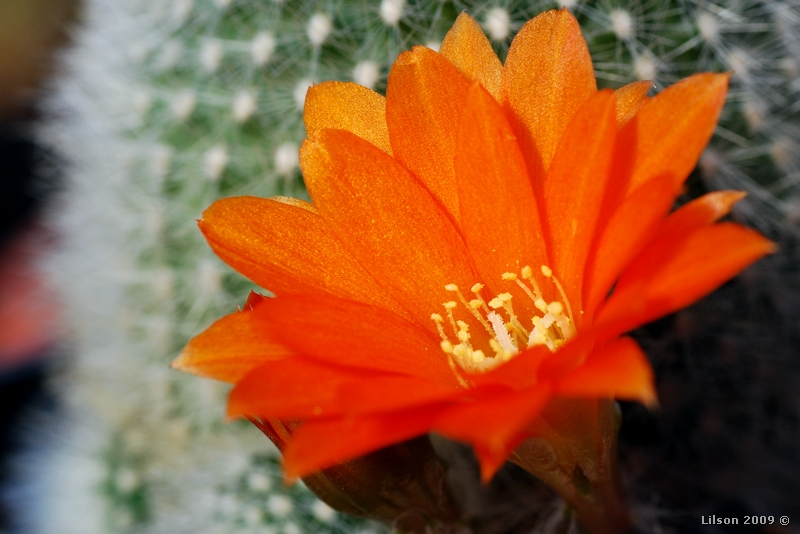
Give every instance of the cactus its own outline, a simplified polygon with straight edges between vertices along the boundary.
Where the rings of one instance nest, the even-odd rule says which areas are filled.
[[[297,150],[304,136],[302,110],[306,89],[313,83],[332,79],[356,82],[383,92],[391,63],[401,51],[420,44],[435,48],[462,9],[479,20],[502,60],[518,27],[538,12],[559,6],[548,1],[486,3],[470,0],[300,1],[296,0],[86,0],[86,20],[64,61],[65,73],[49,101],[45,136],[69,161],[70,189],[53,217],[62,234],[62,246],[51,262],[51,271],[62,292],[75,335],[75,361],[63,382],[69,415],[61,452],[51,458],[49,505],[53,513],[30,521],[43,532],[252,532],[271,524],[275,533],[379,531],[381,527],[335,514],[301,486],[282,487],[275,459],[262,435],[244,423],[222,427],[225,387],[168,371],[168,364],[188,338],[242,302],[252,286],[221,263],[208,249],[194,222],[214,199],[239,194],[305,196],[298,168]],[[757,224],[770,227],[800,218],[798,178],[798,92],[800,13],[792,1],[738,0],[717,4],[701,0],[667,0],[626,2],[562,0],[583,24],[600,82],[613,88],[636,79],[654,79],[655,92],[690,74],[707,70],[733,72],[731,93],[716,136],[701,161],[699,175],[706,188],[743,188],[752,194],[740,212]],[[95,466],[83,471],[75,489],[62,484],[65,456]],[[75,522],[73,502],[102,514]],[[87,445],[74,437],[88,432],[96,439]]]

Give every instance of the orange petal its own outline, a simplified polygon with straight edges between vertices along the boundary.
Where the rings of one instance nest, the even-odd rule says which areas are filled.
[[[367,88],[351,82],[328,81],[311,87],[307,92],[303,115],[308,137],[312,137],[321,129],[341,129],[346,130],[362,138],[388,153],[392,153],[385,113],[386,102],[383,96]]]
[[[518,122],[515,126],[520,131],[523,150],[527,157],[531,174],[534,179],[549,168],[559,142],[573,116],[583,104],[596,90],[596,85],[591,58],[577,21],[566,9],[542,13],[524,25],[511,44],[502,76],[501,89],[502,98]]]
[[[727,91],[729,75],[704,73],[692,76],[669,87],[649,101],[640,109],[635,119],[630,121],[621,131],[624,142],[635,147],[634,160],[628,191],[633,191],[652,178],[667,173],[674,175],[676,184],[681,184],[692,170],[714,131]]]
[[[746,192],[725,190],[709,193],[686,204],[671,214],[662,222],[654,236],[654,240],[661,238],[668,238],[675,235],[687,233],[712,223],[727,215],[735,204],[746,196]]]
[[[320,213],[335,234],[356,259],[390,295],[394,296],[410,313],[416,322],[436,331],[430,317],[432,312],[441,312],[443,302],[452,300],[452,294],[443,289],[450,282],[466,288],[479,281],[466,246],[452,221],[424,186],[390,156],[350,133],[340,130],[324,130],[312,141],[306,141],[301,150],[301,164],[309,192]]]
[[[294,435],[284,450],[284,467],[287,477],[302,477],[316,471],[357,457],[389,445],[427,433],[437,412],[437,406],[419,408],[365,416],[314,420],[306,422]]]
[[[591,97],[574,117],[559,145],[544,184],[544,208],[551,245],[552,269],[560,279],[575,313],[582,309],[582,287],[587,258],[596,233],[596,227],[609,175],[616,133],[615,103],[613,93],[607,89]]]
[[[534,417],[540,413],[551,397],[551,389],[549,383],[541,383],[525,391],[490,394],[483,398],[479,396],[473,401],[458,403],[444,409],[439,413],[433,426],[433,430],[453,439],[467,442],[473,445],[481,461],[481,477],[484,482],[488,481],[503,464],[508,455],[520,442],[519,436]]]
[[[396,158],[422,182],[445,207],[457,221],[459,212],[453,167],[453,158],[458,121],[469,84],[468,80],[445,58],[428,48],[419,46],[400,55],[393,65],[388,78],[386,112],[392,147]]]
[[[494,294],[510,291],[521,296],[513,302],[522,304],[531,300],[512,282],[501,282],[501,275],[506,272],[518,273],[523,265],[539,266],[547,263],[547,253],[537,205],[520,148],[500,106],[482,86],[475,84],[470,88],[459,126],[455,158],[455,167],[461,213],[461,228],[465,239],[479,272]]]
[[[584,397],[615,398],[627,400],[637,400],[647,405],[653,406],[657,403],[653,372],[648,360],[638,345],[629,338],[622,338],[613,341],[591,355],[584,364],[561,379],[554,386],[554,393],[559,396],[572,397]]]
[[[320,363],[300,357],[295,357],[265,364],[252,371],[231,390],[228,405],[228,417],[254,416],[262,418],[274,418],[290,420],[337,416],[351,416],[388,411],[427,404],[459,394],[458,388],[410,376],[383,373]]]
[[[647,94],[654,84],[650,81],[636,81],[628,84],[614,91],[617,104],[616,111],[617,123],[618,127],[622,127],[632,119],[646,102],[650,100]]]
[[[554,377],[560,376],[578,365],[584,360],[594,341],[593,335],[589,330],[585,330],[555,353],[544,346],[538,346],[524,349],[516,356],[508,362],[488,372],[479,374],[464,374],[467,380],[476,387],[500,386],[519,391],[533,387],[542,380],[547,381]]]
[[[644,250],[640,250],[635,263],[625,273],[627,277],[646,277],[648,273],[657,269],[666,258],[677,253],[685,237],[697,230],[713,223],[728,213],[734,204],[739,200],[744,197],[745,193],[734,191],[719,191],[707,194],[688,203],[661,221],[655,228],[650,231],[650,238]],[[661,182],[667,182],[671,179],[670,175],[664,175],[657,180]],[[629,197],[640,196],[644,187]],[[666,198],[659,201],[666,202]]]
[[[171,363],[171,367],[198,375],[231,383],[235,383],[253,369],[269,361],[282,359],[292,354],[289,350],[275,341],[262,326],[252,310],[245,310],[224,317],[213,324],[206,330],[189,341],[178,357]]]
[[[657,225],[669,211],[678,193],[671,175],[667,174],[652,180],[625,199],[611,217],[598,239],[586,267],[584,289],[586,320],[590,322],[597,307],[605,298],[622,271],[643,248],[652,236]]]
[[[607,336],[623,332],[688,305],[714,290],[750,264],[775,250],[774,244],[756,232],[732,223],[720,223],[685,234],[678,234],[673,242],[669,243],[667,238],[659,240],[663,254],[658,254],[658,249],[648,248],[631,265],[618,282],[611,297],[599,312],[597,322],[608,325]]]
[[[321,295],[310,295],[302,296],[286,295],[268,301],[256,309],[262,328],[295,353],[328,363],[412,375],[438,381],[445,384],[456,384],[456,380],[439,345],[439,337],[388,311],[368,305]]]
[[[402,308],[379,288],[359,264],[329,232],[323,218],[309,209],[284,202],[253,197],[234,197],[216,201],[206,210],[198,224],[215,253],[233,268],[256,283],[279,295],[285,293],[324,293],[378,305],[402,314]]]
[[[476,21],[464,11],[457,18],[453,26],[448,32],[442,42],[439,53],[454,65],[467,79],[480,82],[497,101],[500,97],[500,85],[502,70],[502,65],[486,36]]]

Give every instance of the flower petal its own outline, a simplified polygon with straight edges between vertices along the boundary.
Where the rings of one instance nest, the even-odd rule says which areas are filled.
[[[453,26],[448,32],[442,42],[439,53],[454,65],[468,80],[480,82],[483,86],[496,100],[500,100],[500,86],[502,70],[502,64],[493,49],[488,39],[476,21],[464,11],[457,18]]]
[[[403,314],[404,310],[378,286],[370,276],[346,250],[336,238],[331,236],[322,217],[310,209],[275,200],[252,197],[234,197],[216,201],[205,211],[198,225],[216,254],[235,270],[278,295],[285,293],[324,293],[369,303]]]
[[[727,91],[729,74],[695,74],[669,87],[649,101],[640,109],[635,119],[631,120],[621,131],[622,143],[633,147],[635,160],[628,188],[630,193],[652,178],[668,173],[674,176],[677,184],[681,184],[692,170],[714,131]]]
[[[366,369],[406,374],[453,385],[457,382],[439,345],[439,336],[413,324],[393,313],[373,306],[322,295],[285,295],[267,301],[256,309],[261,328],[276,340],[298,354],[323,362]]]
[[[551,397],[551,386],[547,383],[540,383],[534,387],[520,392],[505,392],[454,404],[440,411],[433,426],[433,430],[453,439],[473,444],[481,462],[481,477],[484,482],[488,481],[504,463],[508,455],[521,441],[520,436],[531,420],[542,411]]]
[[[756,232],[732,223],[720,223],[685,234],[679,234],[670,242],[670,234],[658,241],[659,247],[651,245],[631,265],[618,282],[612,295],[598,314],[597,323],[607,325],[606,334],[610,336],[626,331],[690,304],[718,287],[753,262],[776,249],[774,244]]]
[[[459,212],[453,167],[453,157],[458,121],[469,84],[468,80],[445,58],[426,47],[417,46],[399,56],[393,65],[388,78],[386,116],[394,156],[423,183],[457,221]]]
[[[232,383],[237,382],[249,372],[268,361],[283,359],[291,355],[290,350],[276,342],[262,326],[252,310],[240,311],[222,318],[191,340],[172,363],[171,367],[198,375]]]
[[[307,92],[303,114],[303,118],[308,136],[312,137],[321,129],[341,129],[346,130],[362,138],[388,153],[392,153],[385,113],[386,102],[383,96],[367,88],[351,82],[328,81],[311,87]]]
[[[425,380],[418,377],[384,373],[317,362],[299,356],[265,364],[253,370],[232,389],[228,404],[228,417],[250,416],[291,420],[338,416],[355,416],[372,413],[378,413],[427,404],[458,395],[459,389],[449,385]]]
[[[450,301],[453,296],[444,289],[450,282],[467,288],[479,280],[464,242],[452,221],[423,185],[387,154],[348,132],[340,130],[324,130],[312,141],[306,141],[301,150],[301,164],[309,192],[322,217],[328,222],[333,232],[356,259],[388,293],[399,301],[417,323],[436,331],[430,317],[433,312],[441,311],[443,302]]]
[[[584,291],[585,305],[585,320],[591,322],[594,312],[607,295],[622,271],[652,238],[654,229],[670,210],[678,193],[672,175],[666,174],[647,183],[625,199],[618,209],[614,211],[598,238],[586,266]]]
[[[529,171],[534,179],[549,168],[559,142],[570,121],[581,106],[597,90],[593,66],[589,52],[577,21],[566,9],[542,13],[524,25],[511,44],[503,72],[501,86],[502,98],[518,122],[515,126],[520,133],[523,151],[528,158]]]
[[[644,104],[650,100],[647,95],[649,91],[653,86],[652,81],[636,81],[628,84],[614,91],[617,103],[616,112],[618,128],[628,123],[638,112]]]
[[[610,90],[604,90],[591,97],[574,117],[559,145],[543,187],[547,229],[551,242],[552,269],[559,276],[580,325],[578,310],[582,310],[582,287],[587,258],[596,233],[596,227],[608,181],[617,128],[614,95]]]
[[[501,275],[506,272],[518,273],[521,267],[527,264],[537,267],[547,263],[548,256],[536,202],[520,148],[500,106],[482,86],[475,84],[469,90],[466,104],[459,124],[454,166],[458,188],[462,233],[479,272],[494,294],[510,290],[521,297],[514,301],[524,303],[530,301],[513,282],[501,282]]]
[[[435,405],[421,408],[365,416],[323,419],[308,421],[299,428],[284,449],[284,459],[283,464],[287,477],[302,477],[316,471],[357,457],[395,443],[427,433],[437,412]]]
[[[688,203],[667,217],[661,224],[653,237],[654,241],[661,238],[671,239],[675,235],[687,233],[708,225],[718,220],[729,213],[733,206],[740,200],[745,197],[746,193],[739,191],[724,190],[709,193]]]
[[[628,400],[637,400],[651,407],[657,403],[653,372],[648,360],[637,343],[629,338],[620,338],[609,343],[601,349],[591,354],[585,363],[558,381],[554,385],[554,394],[567,397],[585,397],[616,398]]]

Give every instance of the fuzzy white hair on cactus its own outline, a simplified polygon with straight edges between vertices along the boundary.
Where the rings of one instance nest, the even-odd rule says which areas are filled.
[[[243,123],[249,119],[257,109],[258,104],[255,91],[251,89],[246,89],[239,92],[234,99],[232,107],[232,112],[234,119],[237,123]]]
[[[206,152],[203,159],[204,167],[204,173],[207,179],[211,181],[218,181],[228,164],[229,160],[229,156],[228,151],[224,145],[215,145]]]
[[[494,41],[504,41],[509,37],[511,30],[511,23],[509,11],[502,7],[495,7],[488,10],[485,17],[483,26],[488,33],[490,38]]]
[[[610,12],[609,17],[613,31],[617,37],[624,40],[628,40],[633,36],[634,26],[634,21],[629,11],[622,9],[615,9]]]
[[[224,52],[222,43],[216,39],[211,39],[203,43],[200,54],[200,60],[204,70],[208,73],[214,73],[219,68]]]
[[[636,57],[634,61],[634,72],[637,79],[642,80],[655,80],[658,70],[654,60],[643,54]]]
[[[259,67],[263,66],[269,62],[276,48],[276,41],[274,36],[271,32],[263,31],[256,34],[252,41],[250,49],[254,64]]]
[[[309,40],[313,46],[318,47],[322,45],[328,38],[332,30],[332,23],[330,18],[326,15],[322,13],[316,13],[311,16],[308,22],[306,31]]]
[[[274,162],[275,172],[280,176],[290,176],[299,166],[299,148],[295,143],[289,142],[285,142],[277,147],[274,158]]]
[[[171,106],[171,110],[174,117],[180,122],[186,121],[192,114],[195,108],[197,100],[195,93],[192,90],[188,89],[180,92],[173,97]]]
[[[380,76],[379,65],[373,61],[366,60],[357,63],[353,71],[353,81],[358,84],[370,89],[374,88]]]
[[[696,23],[700,34],[703,40],[708,43],[716,41],[719,37],[720,31],[719,21],[716,15],[708,11],[704,11],[697,15]]]
[[[304,108],[306,96],[308,89],[312,86],[313,82],[309,79],[300,79],[295,86],[292,95],[295,103],[298,110],[302,111]]]
[[[380,17],[387,26],[397,26],[401,18],[402,18],[406,3],[405,0],[382,0],[380,6]]]

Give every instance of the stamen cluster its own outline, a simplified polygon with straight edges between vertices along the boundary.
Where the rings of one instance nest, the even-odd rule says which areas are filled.
[[[575,334],[574,320],[569,302],[560,283],[549,267],[542,265],[541,270],[543,276],[554,283],[563,300],[547,302],[544,298],[530,266],[523,267],[519,275],[509,272],[502,274],[503,281],[515,282],[532,301],[536,310],[527,327],[518,317],[512,306],[513,295],[507,292],[498,294],[487,303],[481,294],[484,284],[477,283],[470,288],[475,298],[468,301],[455,283],[446,285],[445,289],[456,294],[460,302],[483,327],[489,335],[488,343],[491,352],[475,347],[468,323],[455,317],[454,312],[459,303],[454,300],[443,303],[445,313],[457,343],[453,343],[445,332],[443,325],[445,320],[441,314],[433,313],[430,318],[435,322],[442,340],[440,345],[443,351],[450,356],[451,365],[456,373],[455,365],[469,372],[484,372],[510,360],[524,348],[544,345],[554,352]]]

